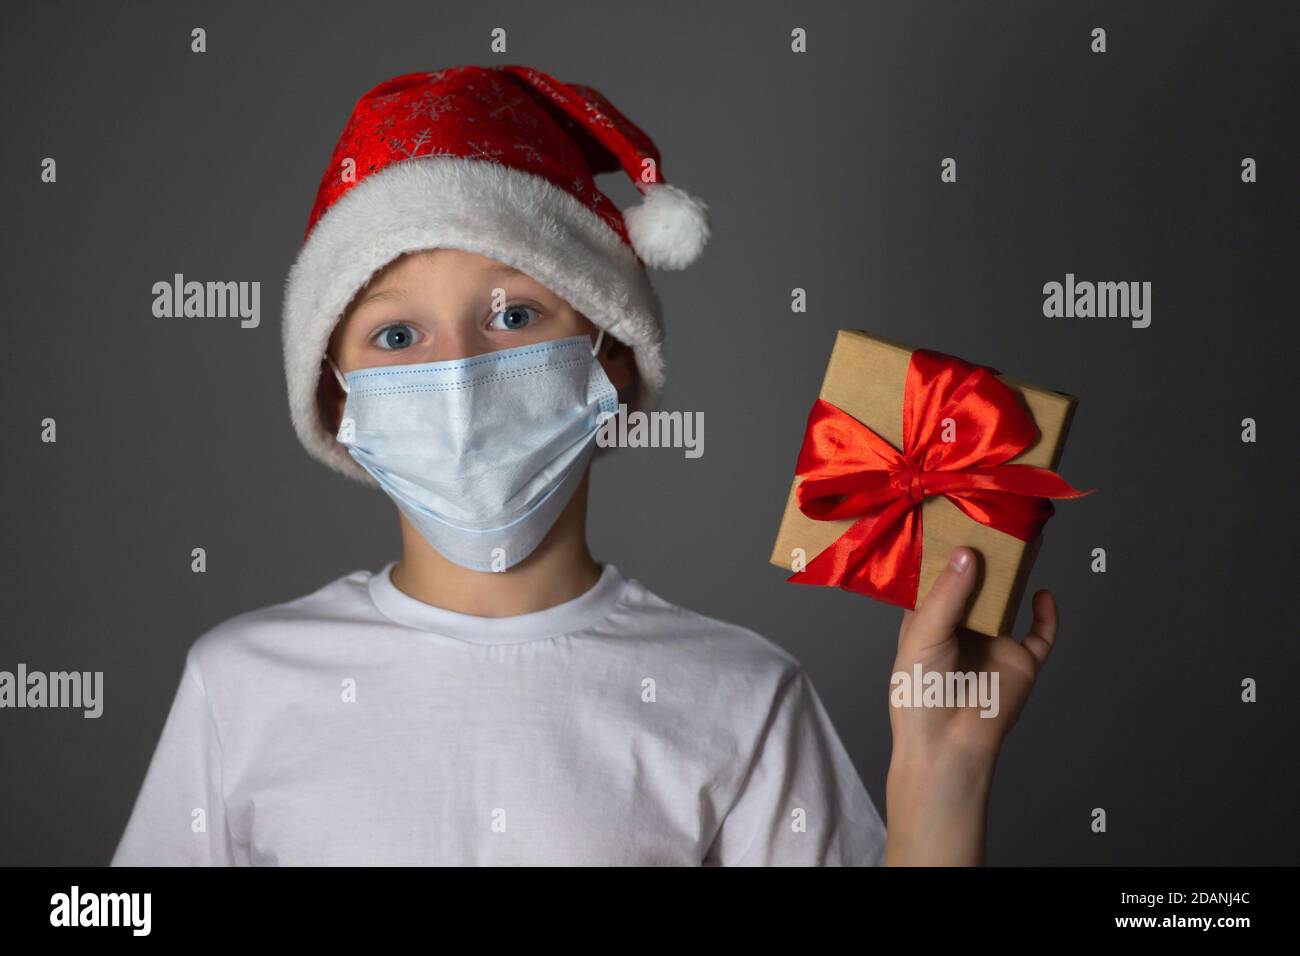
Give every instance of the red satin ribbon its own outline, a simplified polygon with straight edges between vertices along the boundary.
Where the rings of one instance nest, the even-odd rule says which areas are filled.
[[[1013,391],[995,378],[996,370],[921,348],[911,354],[904,390],[902,453],[876,433],[835,405],[818,398],[811,412],[795,473],[803,478],[795,493],[801,513],[817,520],[857,519],[847,531],[788,581],[839,587],[912,609],[917,603],[922,552],[921,504],[927,496],[943,495],[975,521],[1026,541],[1037,535],[1055,510],[1049,498],[1074,498],[1097,490],[1078,491],[1050,469],[1008,462],[1038,439],[1039,432]]]

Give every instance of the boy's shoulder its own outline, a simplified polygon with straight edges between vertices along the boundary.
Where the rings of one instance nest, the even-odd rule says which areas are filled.
[[[689,658],[698,658],[720,671],[743,679],[763,676],[779,684],[794,676],[802,666],[796,657],[764,635],[748,627],[720,619],[671,602],[634,579],[630,579],[624,604],[640,619],[635,627],[637,639]]]
[[[357,570],[339,577],[301,596],[252,609],[222,620],[195,639],[188,652],[187,665],[205,674],[218,669],[222,663],[245,656],[248,651],[266,650],[267,646],[312,639],[322,623],[354,619],[359,622],[373,620],[366,588],[372,572]]]

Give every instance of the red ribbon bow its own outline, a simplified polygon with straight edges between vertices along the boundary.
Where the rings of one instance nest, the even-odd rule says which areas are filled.
[[[799,509],[815,520],[859,519],[789,582],[836,586],[912,609],[917,603],[922,552],[921,504],[928,496],[943,495],[975,521],[1026,541],[1036,536],[1055,511],[1049,498],[1074,498],[1097,490],[1079,491],[1049,469],[1008,462],[1036,441],[1040,433],[1013,391],[995,378],[996,370],[923,348],[912,352],[904,388],[902,453],[875,432],[831,403],[818,399],[811,412],[796,471],[803,479],[795,491]]]

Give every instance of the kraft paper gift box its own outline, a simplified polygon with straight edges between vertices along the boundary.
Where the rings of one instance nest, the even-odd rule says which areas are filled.
[[[917,599],[924,598],[955,545],[968,545],[976,554],[977,588],[962,624],[973,631],[989,635],[1010,633],[1041,541],[1041,532],[1028,542],[971,519],[943,495],[931,495],[921,502],[922,548]],[[862,331],[842,330],[838,333],[819,397],[861,422],[898,450],[902,448],[904,390],[914,349]],[[995,376],[1018,396],[1040,434],[1037,440],[1007,463],[1037,466],[1056,471],[1077,400],[1071,396],[999,375]],[[801,513],[795,493],[802,479],[795,476],[770,559],[777,566],[793,570],[795,549],[802,549],[808,564],[855,524],[856,519],[816,520]]]

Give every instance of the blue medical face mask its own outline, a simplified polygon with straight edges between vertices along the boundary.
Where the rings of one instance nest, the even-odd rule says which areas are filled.
[[[457,360],[361,369],[342,375],[330,361],[347,395],[337,439],[393,500],[431,546],[459,566],[482,571],[504,570],[523,560],[539,545],[575,492],[593,452],[596,434],[605,417],[617,413],[617,393],[595,356],[589,337],[576,336]]]

